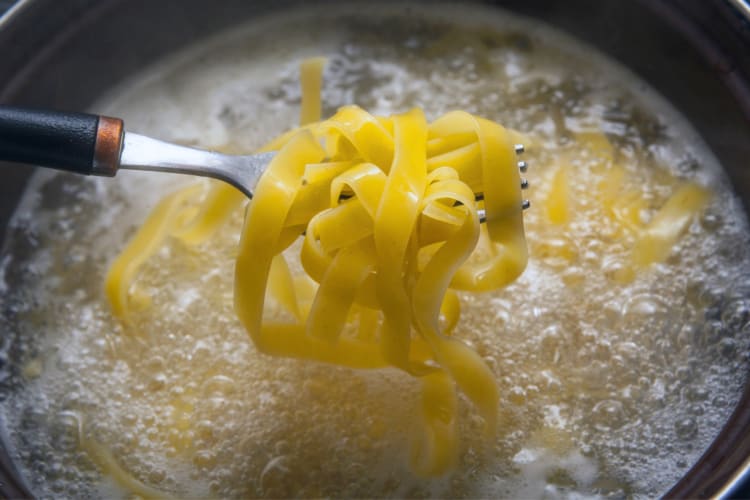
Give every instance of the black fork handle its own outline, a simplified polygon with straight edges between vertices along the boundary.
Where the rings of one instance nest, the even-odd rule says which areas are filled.
[[[80,174],[113,176],[117,170],[122,146],[123,130],[123,123],[120,119],[89,114],[0,106],[0,161],[5,161],[47,167],[75,172]]]

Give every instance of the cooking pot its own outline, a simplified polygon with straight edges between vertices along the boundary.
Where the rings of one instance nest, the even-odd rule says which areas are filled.
[[[723,165],[747,212],[750,208],[750,171],[746,164],[750,154],[750,8],[745,0],[659,0],[636,2],[589,0],[495,0],[488,3],[542,20],[580,38],[623,63],[668,98],[697,129]],[[136,71],[181,48],[271,10],[290,9],[297,3],[291,0],[260,1],[224,0],[209,5],[204,0],[69,0],[19,0],[0,21],[0,103],[77,110],[87,109],[98,97]],[[741,484],[750,473],[750,384],[747,385],[739,405],[716,440],[689,472],[666,495],[684,497],[748,494]],[[6,227],[29,176],[26,170],[0,166],[0,245],[2,249]],[[0,444],[0,497],[29,496],[29,491]]]

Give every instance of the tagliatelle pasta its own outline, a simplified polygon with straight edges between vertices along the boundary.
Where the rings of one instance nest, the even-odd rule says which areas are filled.
[[[484,291],[503,287],[518,277],[526,265],[527,255],[523,226],[520,181],[513,147],[519,136],[495,123],[461,112],[451,112],[429,124],[419,109],[387,117],[375,116],[356,106],[345,106],[329,119],[320,121],[320,81],[323,65],[320,59],[304,62],[302,72],[303,97],[300,128],[285,134],[261,149],[277,152],[261,179],[247,208],[235,271],[235,310],[258,350],[266,354],[312,360],[360,369],[396,367],[422,379],[421,430],[414,435],[411,462],[416,474],[439,475],[453,467],[458,451],[456,385],[472,402],[484,419],[488,436],[495,432],[499,395],[494,376],[481,357],[464,342],[451,336],[461,310],[455,290]],[[236,189],[215,182],[206,194],[194,186],[164,198],[110,269],[105,287],[115,315],[126,321],[137,297],[144,295],[133,287],[138,268],[170,234],[192,246],[206,239],[244,203]],[[303,238],[298,256],[307,277],[293,274],[287,261],[290,245]],[[267,293],[292,318],[285,321],[264,317]],[[486,224],[480,224],[478,208],[486,210]],[[483,193],[483,201],[475,202],[475,193]]]

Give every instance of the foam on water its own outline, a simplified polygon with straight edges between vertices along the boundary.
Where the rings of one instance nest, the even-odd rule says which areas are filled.
[[[466,109],[531,134],[536,142],[529,152],[532,209],[525,213],[531,254],[528,270],[511,287],[488,295],[462,294],[463,311],[456,335],[472,343],[496,374],[501,391],[499,436],[490,444],[480,439],[482,423],[467,401],[461,400],[462,453],[457,470],[440,479],[414,478],[408,471],[409,432],[417,413],[415,380],[396,371],[361,372],[258,355],[232,310],[233,266],[242,213],[197,251],[172,241],[146,264],[138,280],[152,303],[133,317],[135,336],[111,318],[101,292],[107,265],[160,197],[190,179],[125,172],[112,181],[45,172],[34,177],[11,225],[8,250],[2,258],[0,381],[0,413],[13,455],[39,497],[122,495],[81,450],[83,435],[110,449],[122,467],[145,483],[178,496],[262,496],[531,497],[654,496],[664,492],[700,456],[736,404],[748,367],[750,300],[747,223],[718,166],[695,133],[667,103],[622,68],[547,27],[493,10],[464,6],[438,15],[380,9],[324,15],[310,12],[263,20],[184,54],[126,82],[93,109],[124,118],[129,130],[185,143],[247,152],[296,123],[299,99],[297,65],[305,56],[327,55],[324,113],[353,102],[379,114],[421,106],[431,119],[451,109]],[[621,284],[633,236],[608,223],[590,192],[602,176],[591,150],[570,148],[572,133],[603,128],[615,145],[616,156],[650,207],[643,215],[647,220],[671,193],[673,175],[707,184],[720,194],[683,237],[668,260]],[[564,160],[575,170],[572,192],[577,215],[567,227],[550,228],[542,210],[554,168]]]

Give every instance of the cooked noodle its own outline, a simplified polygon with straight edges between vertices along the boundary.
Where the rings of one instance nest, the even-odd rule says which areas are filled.
[[[284,134],[260,150],[277,152],[261,179],[248,206],[235,271],[235,310],[259,351],[272,355],[313,360],[355,368],[397,367],[423,379],[422,434],[414,437],[412,464],[417,474],[440,475],[454,464],[457,452],[455,385],[471,399],[483,417],[488,435],[494,434],[499,393],[491,370],[475,351],[450,335],[461,311],[456,295],[449,289],[481,291],[496,289],[511,283],[524,269],[527,257],[522,218],[520,184],[513,146],[518,135],[495,123],[461,112],[450,112],[429,125],[420,109],[388,117],[374,116],[355,106],[342,107],[331,119],[320,121],[320,84],[324,61],[316,59],[303,62],[301,76],[303,95],[300,129]],[[164,198],[110,269],[105,286],[114,313],[126,322],[129,310],[144,302],[144,294],[132,288],[137,269],[170,234],[192,245],[204,240],[244,201],[233,188],[215,183],[198,209],[200,193],[194,185]],[[308,276],[318,284],[313,298],[293,276],[282,252],[304,233],[299,258]],[[263,319],[266,290],[295,320],[285,322]],[[482,257],[465,263],[480,241],[479,207],[486,209]],[[483,193],[483,201],[475,202],[475,192]]]
[[[247,208],[235,271],[235,310],[258,350],[266,354],[311,360],[365,370],[393,366],[422,379],[421,425],[412,438],[411,464],[415,473],[428,476],[444,474],[456,463],[458,448],[456,387],[465,393],[483,418],[488,437],[495,433],[499,397],[496,379],[482,358],[464,342],[451,336],[461,311],[455,290],[480,292],[501,288],[517,278],[528,261],[521,209],[520,181],[513,146],[521,136],[490,121],[456,110],[429,124],[419,109],[387,117],[371,115],[357,106],[345,106],[329,119],[320,121],[320,92],[324,59],[316,58],[302,63],[301,127],[279,136],[259,151],[278,151],[261,179]],[[139,267],[170,235],[194,246],[210,237],[246,199],[228,184],[212,183],[207,193],[193,185],[163,199],[111,267],[105,285],[113,313],[127,323],[130,312],[149,303],[147,295],[133,286]],[[621,191],[625,174],[611,159],[611,147],[603,133],[587,132],[577,138],[612,164],[599,188],[600,204],[611,217],[637,236],[629,272],[619,274],[620,282],[632,279],[636,269],[665,259],[690,220],[709,200],[709,191],[690,182],[681,185],[647,226],[639,218],[640,199]],[[571,215],[568,173],[562,168],[554,173],[544,209],[552,225],[567,225]],[[300,277],[291,271],[285,251],[302,237],[298,258],[306,274]],[[267,293],[288,315],[288,321],[263,317]],[[486,224],[480,224],[477,209],[486,209]],[[475,202],[475,193],[483,193],[483,201]]]

